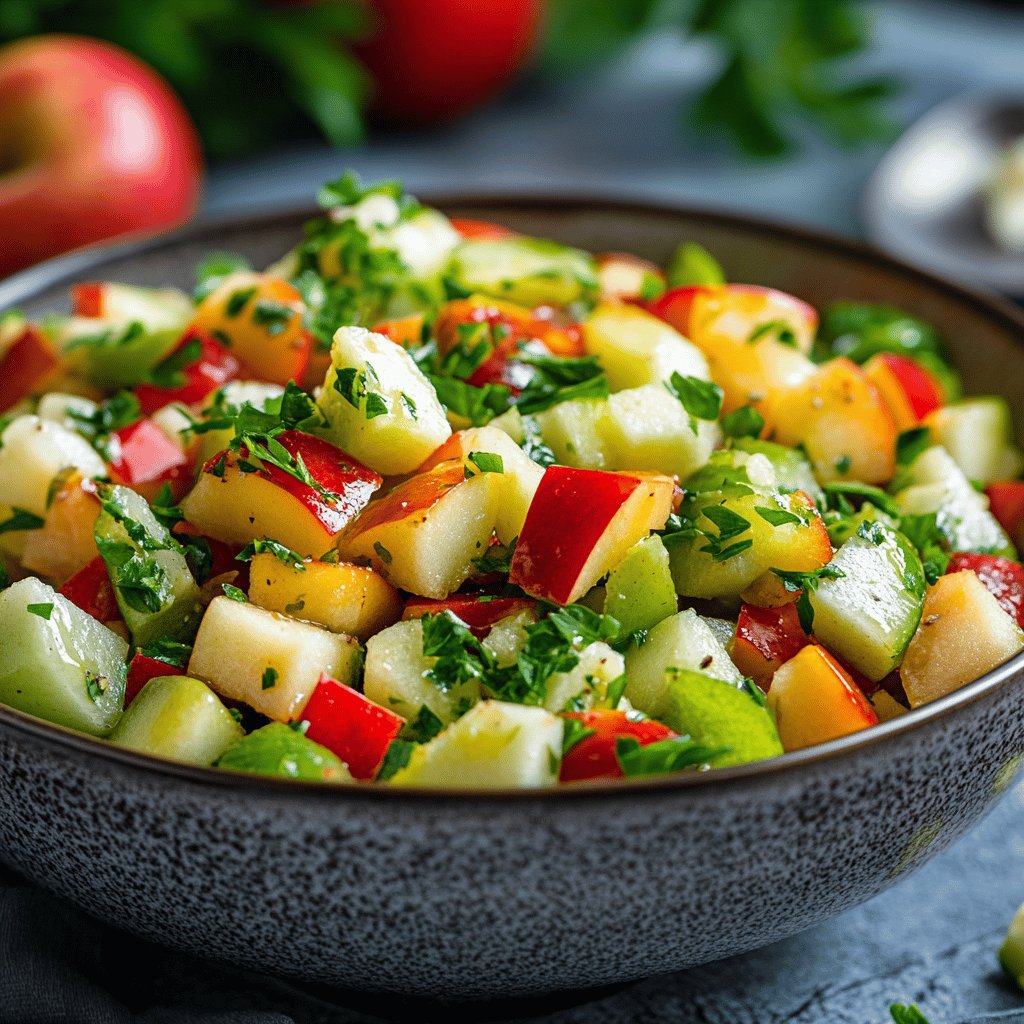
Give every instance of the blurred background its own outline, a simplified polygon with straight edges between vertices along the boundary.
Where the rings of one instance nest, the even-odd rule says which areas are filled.
[[[401,177],[413,191],[589,191],[737,209],[871,237],[893,250],[970,280],[1024,292],[1022,257],[987,229],[985,198],[1001,167],[1012,184],[1006,152],[1024,132],[1024,9],[1019,4],[929,0],[864,3],[859,0],[146,0],[2,0],[0,15],[0,273],[113,234],[165,227],[194,215],[311,202],[319,183],[352,166],[369,179]],[[941,134],[946,110],[958,131]],[[1024,219],[1024,198],[1007,216]]]

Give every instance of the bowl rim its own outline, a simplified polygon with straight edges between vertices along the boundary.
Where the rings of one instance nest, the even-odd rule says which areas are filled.
[[[598,780],[536,789],[397,788],[367,784],[349,785],[272,777],[182,763],[130,750],[0,704],[0,726],[60,748],[144,772],[209,787],[287,798],[299,795],[331,801],[372,800],[411,802],[421,807],[440,802],[471,804],[573,801],[615,797],[633,800],[640,794],[663,795],[674,792],[711,793],[724,786],[763,782],[826,761],[838,760],[933,723],[1015,682],[1024,672],[1024,650],[958,690],[889,721],[843,737],[761,761],[706,771],[649,778]],[[642,201],[601,192],[560,196],[556,194],[425,191],[424,201],[439,208],[474,206],[580,213],[602,211],[638,216],[663,215],[706,221],[714,225],[780,238],[871,264],[924,285],[999,322],[1024,345],[1024,312],[999,296],[956,283],[887,254],[869,244],[837,233],[760,216],[661,201]],[[291,204],[249,213],[231,213],[198,220],[178,230],[82,248],[24,270],[0,282],[0,311],[110,260],[128,258],[197,241],[224,229],[260,229],[276,222],[314,217],[319,211],[308,204]]]

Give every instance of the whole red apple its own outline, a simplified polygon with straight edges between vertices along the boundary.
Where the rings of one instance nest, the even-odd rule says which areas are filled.
[[[202,163],[198,138],[185,109],[166,83],[154,71],[123,50],[106,43],[82,37],[53,35],[29,38],[0,48],[0,277],[32,263],[84,245],[127,233],[142,233],[179,224],[193,213],[200,190]]]
[[[383,115],[399,122],[420,123],[444,120],[463,114],[491,97],[520,70],[529,53],[539,27],[543,0],[369,0],[369,7],[377,25],[368,40],[352,47],[374,78],[374,105]]]

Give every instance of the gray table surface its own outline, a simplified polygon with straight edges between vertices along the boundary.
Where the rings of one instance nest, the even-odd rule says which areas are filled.
[[[438,133],[377,139],[361,150],[343,154],[316,147],[214,172],[206,197],[210,214],[258,205],[293,205],[312,195],[320,182],[352,166],[369,179],[401,176],[413,190],[595,192],[757,212],[854,234],[859,233],[857,197],[881,150],[839,152],[813,142],[799,155],[775,164],[738,164],[722,146],[677,132],[679,93],[694,89],[714,58],[707,50],[656,36],[592,78],[551,87],[525,86],[501,103]],[[582,1006],[537,1017],[552,1024],[649,1020],[701,1024],[872,1024],[886,1020],[889,1001],[917,1001],[935,1024],[951,1024],[977,1015],[1024,1008],[1024,997],[999,976],[994,954],[1010,916],[1024,897],[1024,787],[1022,783],[974,833],[910,878],[860,908],[768,949],[682,974],[641,983]],[[898,71],[908,84],[897,110],[907,121],[944,98],[968,88],[1024,90],[1024,11],[978,4],[906,2],[876,6],[876,42],[863,67]]]

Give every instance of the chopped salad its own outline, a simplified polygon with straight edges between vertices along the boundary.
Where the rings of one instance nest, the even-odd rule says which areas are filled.
[[[213,253],[198,266],[195,293],[98,281],[73,287],[70,312],[32,321],[10,310],[0,324],[0,703],[110,743],[181,762],[306,780],[446,788],[512,788],[697,771],[761,760],[872,727],[955,690],[1024,648],[1024,481],[1005,400],[962,396],[938,334],[915,316],[891,307],[841,301],[820,313],[796,295],[729,280],[711,253],[686,240],[664,267],[628,253],[592,253],[424,207],[394,182],[365,187],[351,173],[321,190],[322,209],[293,250],[262,271],[235,254]]]

